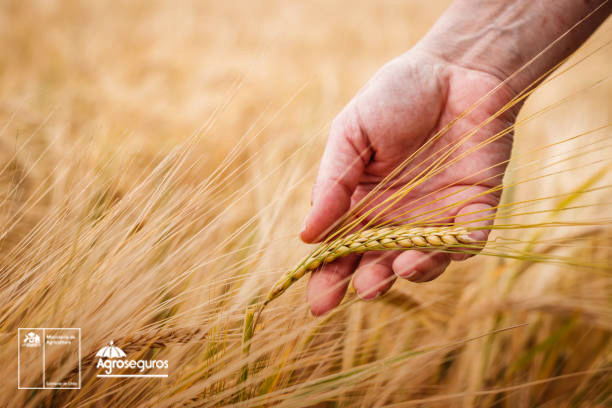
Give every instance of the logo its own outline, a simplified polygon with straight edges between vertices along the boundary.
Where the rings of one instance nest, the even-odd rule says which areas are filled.
[[[168,370],[168,360],[145,360],[141,359],[137,360],[131,359],[127,359],[127,355],[122,349],[115,345],[113,341],[110,341],[109,345],[101,348],[95,355],[99,358],[96,365],[97,369],[104,368],[104,374],[98,374],[98,377],[168,377],[167,371],[161,375],[158,370]],[[125,370],[120,374],[113,374],[113,370]]]
[[[110,345],[102,348],[98,351],[96,355],[97,357],[116,358],[126,357],[126,355],[120,348],[113,345],[113,341],[110,341]]]
[[[40,347],[41,345],[40,336],[32,332],[29,332],[25,337],[22,346],[25,347]]]
[[[81,328],[18,328],[17,337],[18,346],[17,351],[17,385],[18,389],[81,389]],[[66,362],[75,368],[69,372],[64,372],[57,370],[58,364]]]

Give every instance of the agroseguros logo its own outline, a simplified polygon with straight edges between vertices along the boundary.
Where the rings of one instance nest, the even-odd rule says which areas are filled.
[[[143,360],[125,359],[128,355],[111,341],[108,346],[102,347],[95,355],[99,358],[95,368],[104,368],[104,374],[99,374],[98,377],[167,377],[167,373],[163,374],[156,373],[151,375],[148,370],[168,370],[168,360]],[[137,370],[138,374],[113,374],[113,370]],[[145,369],[148,372],[145,374]]]

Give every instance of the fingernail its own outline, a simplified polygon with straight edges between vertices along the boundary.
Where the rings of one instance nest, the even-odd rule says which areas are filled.
[[[406,273],[397,274],[399,278],[406,279],[410,279],[416,276],[418,271],[413,269]]]
[[[357,296],[363,301],[372,301],[378,298],[382,293],[381,291],[377,290],[373,294],[372,291],[366,292],[363,296],[360,292],[356,291]]]

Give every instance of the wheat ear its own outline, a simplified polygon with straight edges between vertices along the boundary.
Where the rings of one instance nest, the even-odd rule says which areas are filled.
[[[400,250],[405,249],[431,249],[474,244],[475,242],[469,235],[468,228],[456,227],[428,227],[394,226],[369,229],[338,238],[330,242],[321,244],[293,270],[285,274],[277,281],[268,294],[260,307],[259,314],[266,305],[281,295],[295,282],[307,273],[316,269],[325,263],[329,263],[341,257],[351,254],[372,251]]]

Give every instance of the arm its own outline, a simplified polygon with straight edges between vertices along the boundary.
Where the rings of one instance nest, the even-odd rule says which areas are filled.
[[[472,69],[481,70],[504,80],[543,51],[542,55],[536,59],[510,81],[512,90],[519,91],[543,75],[556,64],[574,52],[596,29],[609,15],[612,9],[612,1],[598,0],[525,0],[503,1],[479,0],[457,0],[449,8],[416,47],[450,62]]]

